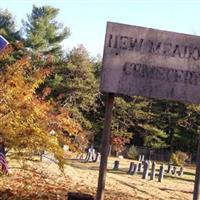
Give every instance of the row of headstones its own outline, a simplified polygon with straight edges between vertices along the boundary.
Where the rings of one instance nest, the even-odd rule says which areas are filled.
[[[133,162],[130,163],[130,168],[129,166],[128,174],[133,175],[137,174],[138,172],[142,172],[142,178],[144,179],[148,179],[149,173],[149,168],[150,162],[147,161],[143,161],[143,162],[136,164]],[[164,175],[165,171],[164,168],[164,164],[160,165],[158,176],[158,181],[161,182],[162,182]],[[156,175],[156,163],[154,162],[152,162],[150,177],[150,180],[154,180]],[[177,169],[174,165],[173,170],[170,166],[172,165],[169,165],[168,168],[167,173],[173,173],[171,174],[175,175],[177,171]],[[119,162],[117,159],[114,163],[114,167],[113,168],[114,170],[118,170],[119,168]],[[183,167],[180,167],[180,171],[178,171],[178,175],[181,176],[183,175]],[[142,170],[143,168],[143,172]]]
[[[81,154],[76,157],[76,159],[83,160],[86,162],[100,162],[101,155],[98,151],[97,153],[91,152],[88,151],[84,159],[84,154]]]
[[[172,175],[176,175],[177,171],[177,167],[170,164],[168,164],[168,168],[166,172],[167,173],[171,173]],[[145,160],[145,156],[146,155],[143,154],[139,155],[138,160],[140,162],[146,161]],[[182,176],[183,174],[183,169],[184,168],[180,167],[180,171],[178,173],[179,176]]]
[[[145,160],[145,156],[143,155],[139,155],[138,161],[142,161],[141,162]]]
[[[89,152],[88,152],[85,158],[85,161],[90,162],[100,162],[101,154],[98,152],[94,154]]]

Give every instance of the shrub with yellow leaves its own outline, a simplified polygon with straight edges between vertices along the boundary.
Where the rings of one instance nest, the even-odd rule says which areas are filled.
[[[31,58],[27,57],[18,60],[12,64],[6,66],[0,73],[0,134],[4,139],[6,149],[12,149],[19,158],[26,158],[45,150],[45,151],[52,152],[57,160],[60,167],[62,170],[64,163],[64,153],[60,143],[61,142],[68,145],[71,150],[78,150],[79,143],[78,138],[84,138],[84,133],[80,125],[71,118],[70,115],[66,109],[60,107],[59,104],[51,100],[45,100],[44,96],[36,94],[36,90],[48,75],[52,73],[51,69],[47,67],[43,68],[33,68]],[[8,47],[3,54],[0,54],[0,61],[4,61],[12,51],[10,47]],[[48,95],[49,88],[44,91],[43,95]],[[53,129],[56,133],[54,136],[49,133]]]

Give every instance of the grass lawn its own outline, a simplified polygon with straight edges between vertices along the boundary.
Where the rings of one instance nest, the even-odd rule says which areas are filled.
[[[9,160],[10,172],[9,176],[0,176],[0,199],[32,200],[37,199],[53,199],[62,200],[67,199],[67,195],[68,191],[73,192],[81,192],[91,194],[95,196],[98,176],[98,171],[99,163],[85,163],[78,160],[69,159],[65,161],[68,163],[65,167],[65,174],[61,174],[56,164],[46,160],[42,162],[36,161],[29,161],[29,167],[25,170],[19,169],[18,163],[14,160]],[[182,177],[169,175],[166,174],[162,183],[158,182],[157,177],[156,180],[151,181],[142,179],[142,175],[138,174],[133,176],[127,174],[129,164],[131,160],[114,158],[110,157],[108,163],[108,170],[106,184],[105,199],[110,200],[123,200],[152,199],[169,200],[174,199],[181,200],[192,199],[192,196],[194,184],[194,178],[195,172],[194,167],[188,167],[184,168],[184,174]],[[120,170],[113,170],[113,164],[115,160],[120,160]],[[164,169],[168,169],[166,165]],[[157,169],[160,167],[157,164]]]

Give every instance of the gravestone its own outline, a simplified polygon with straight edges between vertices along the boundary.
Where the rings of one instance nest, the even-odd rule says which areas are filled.
[[[119,168],[119,161],[117,159],[114,163],[113,171],[114,170],[118,170]]]
[[[130,162],[129,171],[128,169],[128,174],[132,174],[131,173],[134,169],[134,162]]]
[[[141,156],[141,161],[143,162],[145,159],[144,155]]]
[[[88,150],[85,160],[89,162],[93,162],[95,159],[95,150],[93,146],[93,144]]]
[[[183,176],[183,167],[180,167],[180,171],[178,172],[178,176]]]
[[[161,182],[162,182],[164,175],[164,167],[165,166],[161,165],[159,171],[158,181]]]
[[[155,178],[156,169],[156,165],[154,161],[152,164],[151,171],[151,173],[150,180],[154,180]]]
[[[96,155],[94,162],[100,162],[101,154],[98,152]]]
[[[147,161],[149,165],[149,166],[153,164],[152,163],[151,160],[147,160]]]
[[[138,171],[138,166],[139,165],[135,164],[133,166],[133,171],[130,172],[131,175],[135,175]]]
[[[171,173],[172,167],[171,163],[170,165],[169,163],[168,166],[167,173]]]
[[[175,167],[177,166],[174,166],[172,171],[172,175],[176,175],[177,168]]]
[[[79,153],[81,154],[77,154],[76,159],[80,159],[79,160],[83,159],[83,153]]]
[[[148,177],[149,170],[149,166],[148,162],[144,162],[144,165],[142,177],[143,179],[147,179]]]
[[[142,170],[142,163],[140,163],[142,162],[138,163],[138,172],[141,172]]]

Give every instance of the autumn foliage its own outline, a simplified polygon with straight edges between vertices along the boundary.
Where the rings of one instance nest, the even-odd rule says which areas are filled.
[[[131,135],[127,133],[125,134],[122,132],[118,132],[114,134],[113,135],[111,139],[112,147],[112,151],[119,153],[125,150],[125,145],[131,142],[130,141],[130,140],[132,136]]]
[[[0,134],[4,139],[6,148],[13,151],[17,156],[22,158],[29,157],[43,151],[52,152],[57,159],[61,168],[64,163],[63,157],[64,153],[60,144],[68,144],[71,150],[77,150],[80,145],[81,141],[84,141],[84,134],[82,129],[79,124],[70,117],[70,113],[52,100],[45,100],[45,97],[50,93],[51,89],[46,87],[39,96],[36,92],[37,88],[43,83],[46,77],[52,73],[52,68],[47,67],[43,68],[33,68],[31,58],[27,56],[16,61],[11,64],[7,64],[2,70],[0,74]],[[3,54],[0,54],[0,61],[3,62],[7,59],[12,51],[12,47],[8,47]],[[52,136],[50,133],[53,129],[57,134]],[[51,63],[45,63],[46,66]]]

